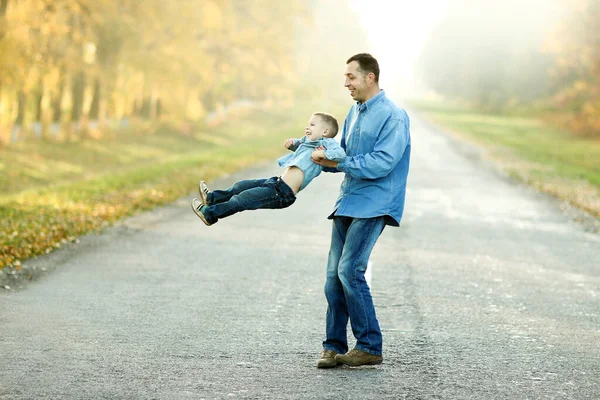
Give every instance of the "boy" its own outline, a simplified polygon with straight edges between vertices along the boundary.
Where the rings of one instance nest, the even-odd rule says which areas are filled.
[[[241,211],[260,209],[279,209],[288,207],[295,202],[297,193],[303,189],[317,176],[322,172],[323,167],[311,161],[311,154],[316,150],[322,151],[325,157],[330,160],[341,162],[346,156],[345,152],[334,139],[339,129],[337,120],[331,114],[316,112],[311,117],[305,131],[305,136],[301,139],[289,139],[285,141],[284,147],[294,152],[282,157],[278,161],[279,165],[286,168],[282,176],[265,179],[239,181],[226,190],[218,190],[210,191],[203,180],[199,185],[200,199],[194,198],[191,203],[192,209],[208,227],[221,219]]]

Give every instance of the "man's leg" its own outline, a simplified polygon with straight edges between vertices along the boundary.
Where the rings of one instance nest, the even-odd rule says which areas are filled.
[[[330,248],[328,259],[325,288],[324,289],[328,305],[326,316],[326,339],[323,343],[324,350],[332,350],[343,355],[348,349],[347,340],[347,326],[349,316],[346,301],[342,284],[338,276],[338,266],[346,238],[346,234],[352,218],[344,217],[334,217],[332,224],[332,232]]]
[[[354,218],[347,230],[341,258],[338,265],[338,276],[343,287],[353,333],[357,341],[355,348],[359,350],[373,355],[380,356],[382,352],[382,336],[376,316],[370,289],[365,278],[365,273],[371,252],[377,240],[385,227],[385,222],[383,217],[362,219]]]
[[[262,186],[268,179],[258,179],[256,180],[243,180],[236,182],[230,187],[224,190],[213,190],[208,193],[207,198],[208,205],[212,205],[228,201],[232,197],[241,193],[246,190]]]
[[[347,326],[349,317],[345,298],[342,285],[338,277],[338,264],[341,256],[347,229],[353,219],[346,217],[334,217],[332,224],[332,235],[327,267],[326,280],[324,290],[328,305],[326,316],[326,340],[323,341],[323,351],[320,358],[317,362],[317,368],[332,368],[339,364],[336,358],[337,355],[345,353],[348,349],[347,340]]]

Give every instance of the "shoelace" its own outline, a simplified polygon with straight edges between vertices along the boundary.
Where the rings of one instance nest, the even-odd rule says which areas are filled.
[[[356,349],[353,349],[349,351],[347,355],[350,357],[352,357],[359,354],[360,351]]]
[[[322,353],[322,358],[326,358],[331,357],[336,354],[335,353],[333,350],[324,350]]]

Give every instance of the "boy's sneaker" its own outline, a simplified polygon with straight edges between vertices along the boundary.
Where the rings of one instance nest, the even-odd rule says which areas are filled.
[[[210,191],[204,181],[200,181],[199,184],[198,188],[200,196],[200,198],[202,202],[205,206],[208,206],[208,196],[210,192]]]
[[[336,360],[336,352],[332,350],[323,350],[321,357],[317,362],[317,368],[331,368],[336,367],[338,363]]]
[[[382,356],[375,355],[365,352],[359,350],[355,348],[343,355],[339,354],[335,356],[336,361],[339,363],[350,366],[373,365],[381,364],[383,360]]]
[[[203,212],[203,210],[206,206],[202,203],[200,199],[194,198],[191,202],[191,206],[196,215],[208,226],[213,225],[207,219]]]

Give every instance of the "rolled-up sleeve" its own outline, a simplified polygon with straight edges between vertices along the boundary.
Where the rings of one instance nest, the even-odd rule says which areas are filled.
[[[341,162],[345,157],[346,159],[346,154],[344,150],[336,141],[332,139],[328,139],[325,143],[326,149],[324,152],[326,159]]]

